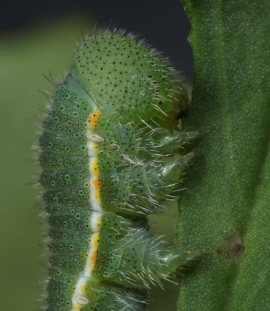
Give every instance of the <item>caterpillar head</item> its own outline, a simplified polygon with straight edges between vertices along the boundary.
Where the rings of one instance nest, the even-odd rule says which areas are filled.
[[[105,111],[107,116],[113,116],[121,121],[132,120],[136,122],[139,118],[145,120],[149,121],[158,119],[158,123],[170,127],[175,127],[177,121],[176,118],[187,98],[185,92],[176,76],[175,72],[161,56],[155,51],[144,45],[141,41],[137,41],[131,36],[126,36],[119,32],[115,33],[106,32],[98,35],[85,38],[83,42],[76,51],[76,62],[73,70],[84,87],[92,96],[95,100],[98,106]]]

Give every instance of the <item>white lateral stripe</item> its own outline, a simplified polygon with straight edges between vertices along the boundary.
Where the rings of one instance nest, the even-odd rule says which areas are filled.
[[[86,296],[85,288],[87,284],[92,277],[92,269],[93,265],[92,258],[96,250],[95,242],[98,234],[99,234],[99,229],[103,212],[101,204],[97,199],[97,195],[95,186],[93,182],[96,178],[96,176],[92,170],[94,161],[97,161],[98,157],[96,146],[96,144],[90,141],[87,144],[89,155],[90,184],[89,195],[90,199],[89,203],[93,211],[90,218],[90,226],[93,233],[90,237],[88,254],[84,270],[82,272],[76,284],[74,292],[72,299],[72,311],[80,311],[83,306],[89,302]],[[89,137],[89,132],[87,134]]]

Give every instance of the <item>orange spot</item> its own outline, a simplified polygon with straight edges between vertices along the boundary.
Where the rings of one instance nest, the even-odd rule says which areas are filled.
[[[95,196],[97,201],[100,202],[101,200],[101,183],[100,179],[96,179],[92,180],[92,182],[95,188]]]
[[[97,191],[100,191],[101,188],[101,184],[100,179],[93,179],[92,181]]]
[[[98,251],[99,250],[95,250],[93,253],[92,257],[92,261],[95,262],[96,262]]]
[[[98,233],[97,233],[93,236],[92,241],[92,246],[94,249],[94,250],[90,259],[91,261],[91,268],[89,269],[93,270],[95,267],[96,262],[98,255],[98,249],[100,241],[100,238]]]
[[[89,124],[90,128],[95,129],[97,125],[97,123],[101,116],[101,114],[100,110],[98,110],[94,111],[91,115],[89,120]]]
[[[92,255],[91,258],[91,270],[94,270],[97,258],[98,251],[96,250],[95,250]]]

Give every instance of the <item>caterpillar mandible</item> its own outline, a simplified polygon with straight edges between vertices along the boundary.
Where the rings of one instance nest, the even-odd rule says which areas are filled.
[[[148,214],[162,211],[167,199],[172,199],[177,195],[184,168],[192,155],[180,153],[183,144],[192,137],[192,133],[183,133],[177,128],[179,114],[187,101],[187,95],[175,72],[158,53],[133,37],[119,31],[105,32],[85,38],[75,53],[75,62],[65,80],[58,84],[49,106],[47,116],[43,122],[43,131],[39,139],[40,151],[39,160],[41,168],[40,183],[43,189],[43,199],[50,229],[47,245],[49,253],[49,278],[47,284],[47,311],[145,311],[148,290],[152,284],[158,284],[175,273],[182,261],[181,255],[174,249],[150,234],[147,229],[146,218]]]

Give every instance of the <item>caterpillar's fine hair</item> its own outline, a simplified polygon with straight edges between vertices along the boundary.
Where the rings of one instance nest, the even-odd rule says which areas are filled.
[[[145,226],[147,214],[161,212],[166,201],[175,197],[182,177],[184,167],[190,156],[181,154],[181,148],[190,135],[177,129],[179,113],[187,101],[187,96],[173,69],[153,50],[131,36],[118,32],[105,32],[97,35],[85,38],[75,53],[75,62],[65,80],[58,84],[50,104],[47,116],[43,122],[43,131],[39,139],[40,151],[39,161],[42,169],[40,181],[44,191],[43,197],[49,225],[49,240],[47,245],[49,253],[49,278],[47,284],[46,311],[140,311],[145,310],[148,289],[153,284],[159,283],[177,270],[181,262],[181,257],[174,249],[150,234]]]

